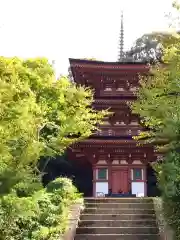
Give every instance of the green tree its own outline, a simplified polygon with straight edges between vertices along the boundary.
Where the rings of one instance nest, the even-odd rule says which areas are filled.
[[[106,112],[98,112],[92,109],[91,105],[93,101],[93,95],[91,90],[78,86],[71,82],[66,77],[56,80],[52,66],[49,64],[47,59],[33,59],[23,60],[16,58],[8,58],[0,57],[0,100],[1,104],[0,113],[0,176],[2,184],[6,182],[6,186],[10,184],[10,179],[14,182],[13,177],[9,178],[9,172],[13,173],[16,177],[20,177],[26,168],[35,169],[38,161],[41,156],[52,156],[63,153],[66,148],[73,143],[89,136],[96,129],[96,125],[100,123]],[[4,188],[1,185],[1,190]]]
[[[136,40],[134,44],[129,51],[126,52],[126,58],[131,60],[131,61],[150,62],[150,63],[153,62],[161,61],[162,56],[163,52],[162,50],[162,46],[158,40],[156,36],[157,35],[153,33],[149,34],[145,34]]]
[[[180,45],[179,40],[179,34],[169,35],[170,34],[165,35],[159,35],[159,37],[163,42],[164,47],[164,51],[163,64],[158,64],[151,67],[150,74],[148,77],[142,77],[140,81],[140,88],[138,94],[138,100],[134,103],[132,108],[134,112],[139,114],[141,116],[142,124],[145,126],[146,130],[140,134],[139,138],[143,138],[150,142],[155,142],[158,146],[158,142],[161,142],[161,145],[168,147],[170,149],[174,148],[179,147],[179,136],[180,116],[179,105],[180,101],[179,97],[180,89],[179,81],[180,71],[180,66],[179,64],[180,60],[179,49]]]
[[[152,142],[159,150],[163,150],[164,152],[163,162],[154,164],[154,168],[157,173],[159,187],[161,191],[161,195],[163,202],[163,211],[167,221],[174,230],[176,238],[174,239],[180,239],[180,229],[179,231],[180,215],[179,207],[180,201],[180,123],[180,85],[179,81],[180,77],[180,56],[179,52],[180,48],[179,35],[177,34],[171,35],[160,35],[160,37],[164,47],[164,51],[163,64],[154,66],[152,66],[150,75],[141,79],[137,102],[133,104],[132,108],[135,113],[140,115],[142,124],[143,124],[146,130],[139,135],[137,139],[143,139],[147,142]]]
[[[164,32],[156,32],[146,33],[141,36],[141,37],[137,38],[135,42],[129,51],[126,52],[126,58],[130,61],[136,61],[154,63],[158,62],[162,62],[163,52],[163,45],[162,38],[164,38],[171,34],[166,31]],[[167,21],[168,19],[167,25],[169,25],[169,30],[173,29],[179,29],[180,25],[180,17],[179,13],[180,7],[179,1],[174,1],[172,5],[173,7],[168,14],[165,15]]]
[[[67,78],[63,77],[56,79],[54,74],[53,67],[49,64],[47,59],[33,59],[23,60],[16,58],[8,58],[0,57],[0,164],[0,239],[4,240],[19,239],[32,239],[36,240],[49,239],[59,239],[59,235],[64,233],[67,223],[69,207],[72,205],[72,201],[78,198],[77,190],[72,186],[72,183],[66,184],[66,189],[60,186],[59,191],[50,193],[42,187],[41,176],[37,171],[37,165],[40,157],[52,157],[63,153],[68,146],[91,135],[106,114],[105,111],[98,112],[92,108],[93,95],[91,90],[77,85],[73,83]],[[65,194],[69,190],[69,195]]]

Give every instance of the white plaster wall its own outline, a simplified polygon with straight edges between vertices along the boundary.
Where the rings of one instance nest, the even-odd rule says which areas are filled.
[[[96,182],[96,195],[97,197],[98,193],[108,194],[108,182]]]
[[[144,197],[145,195],[145,183],[143,182],[132,182],[131,185],[132,194],[136,194],[136,197]]]

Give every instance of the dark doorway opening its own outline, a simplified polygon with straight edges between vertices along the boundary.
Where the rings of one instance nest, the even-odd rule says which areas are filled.
[[[73,160],[67,158],[66,154],[63,156],[58,156],[54,159],[50,159],[47,164],[47,159],[42,159],[40,162],[40,170],[44,172],[43,179],[43,184],[46,185],[51,181],[58,177],[66,177],[72,179],[72,180],[74,184],[77,188],[79,192],[83,193],[84,197],[88,197],[92,196],[93,192],[93,174],[92,167],[91,163],[90,163],[84,159],[84,161],[80,161],[80,162]]]
[[[92,197],[93,193],[93,173],[92,166],[90,162],[87,161],[83,163],[81,161],[79,164],[75,163],[77,164],[76,167],[75,179],[74,183],[77,188],[79,191],[79,192],[83,193],[85,197]]]
[[[160,191],[157,184],[157,178],[154,170],[150,164],[148,164],[147,169],[147,196],[149,197],[153,197],[160,196]]]

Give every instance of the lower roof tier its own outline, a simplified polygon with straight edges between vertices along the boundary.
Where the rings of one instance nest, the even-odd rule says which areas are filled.
[[[81,146],[87,147],[94,146],[111,147],[109,148],[115,147],[119,147],[123,148],[123,147],[127,148],[131,147],[140,148],[146,148],[153,147],[153,146],[149,144],[145,144],[144,140],[143,142],[142,140],[137,142],[136,140],[132,139],[100,139],[90,138],[92,139],[87,139],[77,143],[72,146],[74,147],[72,148]]]
[[[107,163],[111,163],[114,161],[122,161],[126,160],[130,165],[134,162],[140,161],[144,164],[147,164],[149,162],[153,162],[158,161],[162,159],[162,153],[155,151],[154,145],[146,144],[142,141],[138,142],[134,140],[110,139],[87,139],[73,145],[69,150],[69,154],[70,158],[84,163],[87,161],[93,163],[91,164],[96,164],[100,161],[106,161]]]

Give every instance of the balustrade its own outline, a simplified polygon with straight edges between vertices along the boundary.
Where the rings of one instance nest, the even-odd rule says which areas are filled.
[[[116,127],[108,126],[110,127],[106,126],[102,126],[101,125],[100,130],[96,131],[93,135],[98,136],[118,136],[120,137],[125,136],[123,137],[130,136],[135,136],[139,135],[139,134],[141,130],[140,131],[140,126],[132,127],[131,125],[131,128],[123,127]]]

